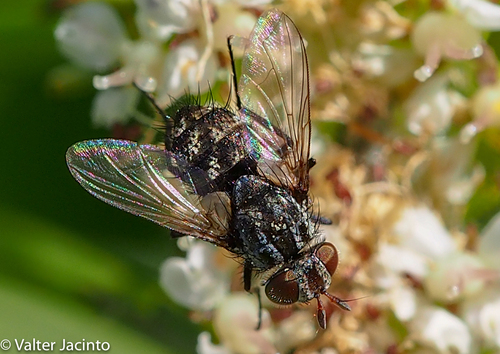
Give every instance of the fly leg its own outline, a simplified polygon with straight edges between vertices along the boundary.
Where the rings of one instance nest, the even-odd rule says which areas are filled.
[[[309,157],[308,164],[308,168],[309,170],[316,165],[317,162],[316,159],[315,159],[311,157],[310,159]]]
[[[258,303],[258,323],[256,329],[256,330],[260,330],[262,323],[262,303],[261,298],[260,291],[259,287],[253,287],[255,288],[251,289],[253,265],[248,261],[244,263],[243,274],[244,289],[248,292],[253,292],[257,295]]]
[[[312,221],[319,224],[324,225],[331,225],[332,223],[333,222],[329,219],[325,217],[317,215],[312,215],[311,218]]]
[[[257,296],[258,300],[258,321],[257,325],[256,330],[257,331],[261,329],[262,321],[262,304],[260,290],[257,286],[254,290]]]
[[[244,290],[248,292],[252,292],[251,291],[252,273],[253,267],[251,263],[247,261],[244,263],[243,274]]]
[[[232,35],[227,38],[227,43],[228,49],[230,56],[232,72],[233,84],[236,95],[236,104],[239,111],[242,107],[241,99],[238,92],[238,84],[237,80],[235,63],[234,58],[233,52],[232,43],[234,36]]]

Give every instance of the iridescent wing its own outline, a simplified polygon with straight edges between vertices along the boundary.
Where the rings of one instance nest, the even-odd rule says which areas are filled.
[[[278,10],[271,10],[261,16],[251,34],[244,52],[239,90],[243,108],[241,113],[242,119],[246,119],[250,132],[249,137],[252,153],[257,161],[262,163],[261,168],[267,169],[266,175],[272,176],[280,172],[288,179],[287,185],[306,195],[309,187],[308,166],[311,132],[309,82],[308,64],[304,42],[298,30],[290,18]],[[251,112],[265,120],[262,124],[256,121]],[[282,166],[273,166],[273,162]]]
[[[191,168],[178,156],[150,145],[137,145],[136,143],[122,140],[104,139],[79,142],[68,149],[66,156],[68,166],[74,178],[91,194],[101,200],[118,208],[150,220],[156,223],[174,230],[225,247],[219,238],[227,233],[230,209],[228,197],[223,193],[213,193],[203,196],[196,194],[196,189],[201,179],[196,169]]]

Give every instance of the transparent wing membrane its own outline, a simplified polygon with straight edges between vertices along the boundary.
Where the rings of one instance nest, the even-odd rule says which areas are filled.
[[[202,197],[193,192],[196,188],[191,181],[189,173],[183,169],[184,163],[182,159],[171,153],[149,145],[140,146],[133,142],[109,139],[79,142],[68,149],[66,156],[67,163],[74,178],[92,195],[105,202],[132,214],[140,216],[184,234],[191,235],[221,245],[219,237],[226,234],[230,207],[226,205],[230,202],[220,193],[215,193]],[[175,172],[183,170],[183,176]]]
[[[306,194],[308,189],[308,165],[311,131],[308,63],[303,39],[290,18],[277,10],[270,10],[259,19],[247,43],[242,64],[242,74],[239,85],[239,91],[244,109],[241,111],[242,119],[246,119],[249,132],[250,151],[258,161],[267,160],[266,165],[270,165],[270,161],[275,161],[287,170],[286,173],[294,186]],[[255,122],[254,115],[262,116],[263,122]]]

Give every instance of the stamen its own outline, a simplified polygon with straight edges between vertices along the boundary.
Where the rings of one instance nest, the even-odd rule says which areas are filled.
[[[119,70],[105,76],[95,75],[93,79],[93,86],[98,90],[105,90],[111,87],[123,86],[131,82],[135,71],[130,67],[124,67]]]

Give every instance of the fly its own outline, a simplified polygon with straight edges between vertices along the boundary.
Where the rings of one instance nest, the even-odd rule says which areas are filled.
[[[310,156],[311,124],[308,62],[304,42],[298,30],[290,18],[278,10],[270,10],[259,18],[246,44],[238,88],[238,111],[214,105],[203,106],[195,102],[180,102],[172,115],[167,113],[165,149],[152,145],[140,145],[130,141],[107,139],[79,142],[68,149],[66,160],[73,177],[92,195],[118,208],[150,220],[174,231],[173,235],[189,235],[227,249],[242,260],[244,288],[250,292],[253,274],[273,274],[263,282],[266,295],[272,302],[283,305],[317,300],[317,319],[321,328],[326,328],[326,314],[320,296],[325,296],[343,309],[350,310],[348,303],[327,292],[338,264],[338,253],[334,245],[323,240],[316,226],[323,219],[311,212],[312,204],[309,194],[309,171],[315,162]]]

